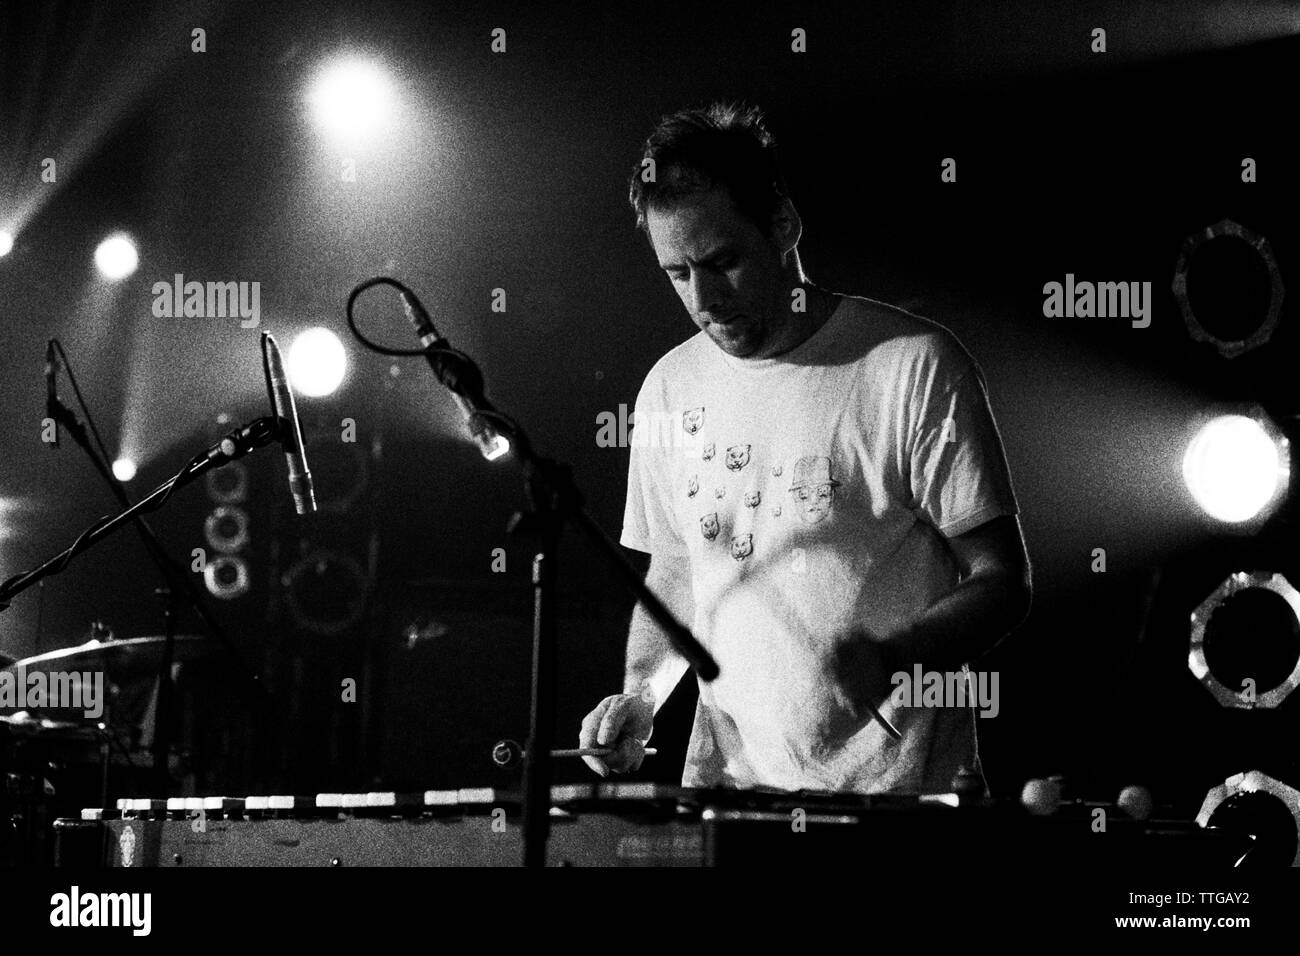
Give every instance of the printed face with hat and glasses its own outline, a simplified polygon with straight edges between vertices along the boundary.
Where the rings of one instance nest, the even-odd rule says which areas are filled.
[[[830,512],[834,497],[834,489],[842,484],[831,477],[831,462],[828,456],[806,456],[797,460],[794,466],[791,485],[789,491],[795,502],[800,519],[807,524],[815,524],[825,519]]]

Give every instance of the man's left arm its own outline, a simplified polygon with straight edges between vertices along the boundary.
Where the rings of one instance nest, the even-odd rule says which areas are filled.
[[[943,537],[957,566],[958,582],[949,592],[934,600],[919,616],[893,633],[856,635],[838,647],[834,666],[851,701],[884,701],[893,689],[892,674],[912,672],[917,664],[926,672],[953,672],[984,655],[1027,616],[1032,592],[1030,566],[1022,535],[1008,466],[979,367],[954,338],[939,336],[909,395],[912,426],[904,452],[917,514]],[[970,526],[970,522],[983,513],[995,516]]]
[[[955,588],[931,604],[915,621],[893,634],[856,633],[837,647],[834,662],[835,673],[852,710],[865,720],[864,701],[881,707],[894,690],[893,675],[911,672],[918,663],[923,672],[954,672],[988,652],[1027,616],[1032,594],[1031,571],[1017,515],[1001,515],[947,541],[960,565],[960,579]],[[856,725],[828,732],[838,741],[858,729]]]
[[[918,662],[924,671],[953,671],[985,654],[1026,617],[1032,598],[1032,573],[1017,515],[1002,515],[947,541],[959,566],[960,578],[956,588],[934,602],[903,631],[889,636],[879,646],[888,673],[911,670]]]

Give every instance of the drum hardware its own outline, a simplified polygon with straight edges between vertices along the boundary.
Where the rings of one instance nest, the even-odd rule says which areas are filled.
[[[24,764],[19,777],[28,781],[0,817],[10,831],[12,819],[22,824],[19,854],[35,862],[49,834],[31,829],[57,795],[42,784],[33,766],[67,767],[97,765],[99,799],[107,802],[111,767],[142,768],[131,749],[137,726],[152,709],[157,728],[157,676],[168,646],[164,635],[115,640],[110,629],[96,621],[91,631],[95,636],[84,643],[9,662],[0,669],[0,680],[11,689],[21,689],[28,700],[16,695],[0,702],[0,729],[14,745],[15,758]],[[175,635],[172,655],[176,664],[204,659],[215,651],[214,644],[198,635]],[[87,716],[88,699],[80,697],[80,709],[59,693],[85,689],[92,674],[98,685],[97,715]],[[182,767],[178,755],[168,753],[165,766],[168,773]],[[27,693],[28,688],[41,686],[42,698]],[[155,728],[154,743],[160,742]]]
[[[69,548],[37,568],[0,583],[0,613],[8,607],[10,599],[48,575],[62,572],[74,557],[110,535],[129,520],[135,526],[148,553],[169,586],[176,588],[196,610],[208,633],[219,641],[266,703],[270,697],[211,614],[191,576],[168,555],[143,516],[162,507],[176,490],[202,476],[209,482],[209,493],[215,496],[220,492],[212,481],[221,467],[233,464],[232,501],[242,500],[247,490],[247,471],[238,460],[257,448],[285,438],[285,428],[278,413],[255,420],[228,433],[224,438],[190,460],[178,473],[134,505],[107,463],[108,454],[76,381],[75,374],[61,343],[52,338],[47,345],[48,413],[65,428],[88,457],[124,509],[116,516],[102,518],[80,535]],[[99,450],[91,446],[85,425],[57,397],[57,371],[60,367],[67,373]],[[272,390],[271,365],[263,344],[263,367],[269,394]],[[170,670],[163,666],[158,675],[163,685],[170,683]],[[165,633],[170,634],[170,624],[166,622]]]

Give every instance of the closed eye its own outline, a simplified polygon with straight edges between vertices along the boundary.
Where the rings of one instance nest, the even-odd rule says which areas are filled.
[[[726,271],[738,265],[739,260],[735,253],[727,252],[718,254],[711,258],[702,261],[701,265],[714,271]],[[663,269],[673,282],[683,281],[687,279],[689,270],[685,268],[675,267]]]

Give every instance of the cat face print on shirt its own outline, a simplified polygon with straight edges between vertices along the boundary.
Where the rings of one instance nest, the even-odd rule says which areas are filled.
[[[726,465],[727,469],[734,472],[738,472],[744,468],[750,461],[750,444],[730,446],[726,451]]]
[[[705,539],[711,541],[717,538],[720,528],[718,514],[714,512],[700,518],[700,525],[702,533]]]
[[[795,512],[804,524],[818,524],[831,513],[834,499],[834,489],[841,484],[831,476],[831,462],[828,456],[807,456],[798,459],[795,464],[789,493],[793,501]]]
[[[693,436],[697,434],[703,426],[705,409],[701,406],[685,411],[682,418],[684,431],[689,435]]]
[[[753,536],[751,532],[746,534],[738,535],[731,539],[731,556],[738,561],[742,561],[753,553]]]
[[[743,502],[744,506],[748,508],[757,508],[761,501],[761,491],[755,490],[744,493]]]

